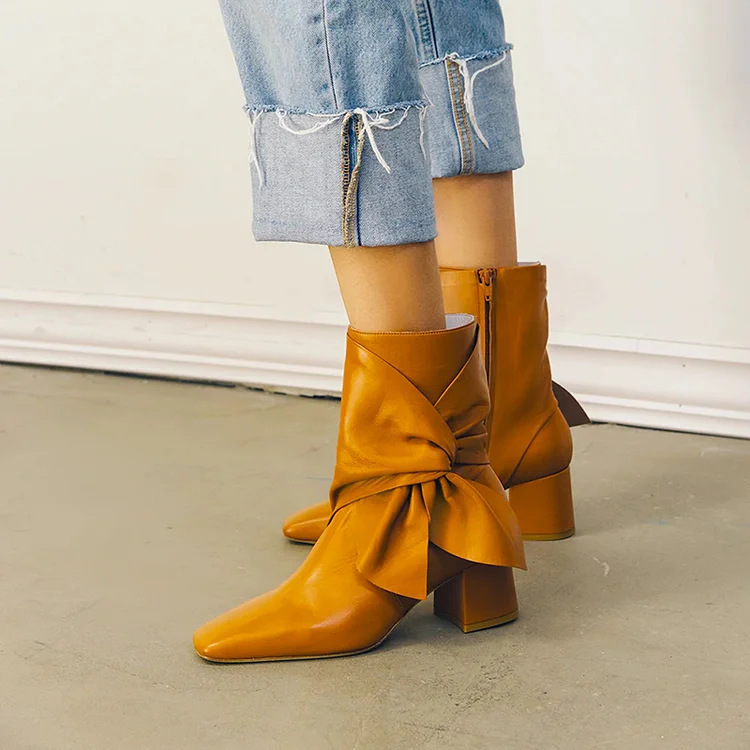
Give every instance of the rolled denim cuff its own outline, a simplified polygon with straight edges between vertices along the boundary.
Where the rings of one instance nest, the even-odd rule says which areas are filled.
[[[359,110],[325,114],[293,112],[274,107],[248,110],[251,126],[251,158],[254,203],[253,232],[256,239],[306,242],[336,246],[377,246],[424,242],[435,238],[436,232],[429,154],[425,121],[426,101],[397,103],[379,110]]]
[[[427,121],[430,140],[431,172],[433,178],[475,173],[496,173],[519,169],[524,163],[516,105],[512,65],[510,55],[511,45],[506,44],[498,48],[463,57],[452,54],[422,64],[420,68],[421,83],[428,98],[434,106],[428,108]]]

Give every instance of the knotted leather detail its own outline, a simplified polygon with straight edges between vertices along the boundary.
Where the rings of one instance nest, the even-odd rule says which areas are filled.
[[[469,359],[434,405],[403,374],[349,336],[336,469],[330,495],[334,515],[353,505],[347,520],[347,533],[353,534],[358,556],[357,567],[361,574],[378,587],[416,600],[428,596],[428,543],[465,560],[489,565],[525,568],[520,529],[499,482],[495,488],[457,473],[496,481],[487,464],[485,420],[489,407],[489,396],[478,337]]]

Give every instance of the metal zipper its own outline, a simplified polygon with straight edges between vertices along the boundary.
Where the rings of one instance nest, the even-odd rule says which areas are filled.
[[[483,287],[484,311],[483,309],[484,321],[484,346],[485,364],[488,381],[490,385],[492,368],[491,369],[492,349],[492,317],[494,285],[497,274],[496,269],[479,269],[477,272],[479,284]]]
[[[479,283],[483,288],[484,346],[484,355],[488,386],[491,400],[494,398],[494,386],[492,374],[493,354],[493,324],[494,287],[497,274],[497,269],[479,269],[477,273]],[[485,423],[488,436],[492,434],[491,427],[492,410],[489,410]]]

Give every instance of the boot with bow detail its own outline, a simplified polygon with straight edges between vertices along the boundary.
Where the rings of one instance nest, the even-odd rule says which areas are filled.
[[[473,314],[481,325],[481,342],[491,394],[491,410],[488,420],[490,462],[504,486],[509,490],[510,501],[518,517],[524,540],[558,540],[574,535],[575,527],[570,472],[573,446],[569,427],[590,423],[586,413],[571,394],[552,380],[547,350],[548,324],[546,281],[546,267],[539,263],[508,268],[470,269],[440,269],[446,312]],[[323,531],[330,515],[330,503],[324,502],[299,511],[286,519],[282,532],[294,542],[314,543]]]
[[[281,586],[232,610],[201,627],[194,635],[194,646],[201,657],[215,662],[243,662],[332,657],[364,652],[378,646],[417,602],[435,590],[435,612],[468,632],[509,622],[518,615],[512,567],[526,568],[519,526],[501,485],[488,462],[485,420],[489,410],[489,397],[477,323],[469,315],[449,316],[447,330],[423,333],[364,333],[349,329],[336,466],[330,497],[330,521],[302,566]]]

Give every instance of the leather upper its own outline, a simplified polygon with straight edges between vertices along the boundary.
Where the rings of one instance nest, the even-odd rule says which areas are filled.
[[[481,323],[479,342],[485,361],[489,358],[489,381],[491,409],[488,421],[490,464],[506,488],[556,474],[570,465],[573,449],[570,429],[554,394],[547,351],[548,327],[546,268],[541,263],[502,269],[486,269],[490,274],[474,269],[440,269],[446,312],[473,314]],[[288,518],[284,525],[284,533],[292,539],[310,542],[317,540],[328,522],[332,506],[326,502],[302,510]],[[574,415],[575,423],[586,423],[587,417],[574,398],[563,389],[559,389],[567,398],[567,410]],[[408,349],[391,341],[389,356],[398,370],[402,360],[409,360]],[[367,347],[376,351],[380,334],[367,334]],[[427,373],[411,373],[415,381],[430,382]],[[436,367],[434,357],[426,357],[422,366],[432,369]],[[355,339],[364,342],[363,334],[352,332]]]
[[[433,405],[415,384],[372,350],[379,348],[386,358],[385,340],[351,331],[349,335],[347,357],[351,365],[345,377],[337,462],[330,498],[334,514],[356,502],[355,529],[359,571],[379,587],[420,600],[427,596],[427,553],[429,541],[460,559],[492,565],[525,567],[518,524],[500,485],[488,471],[484,484],[468,480],[455,470],[457,466],[472,467],[474,476],[489,470],[484,422],[490,407],[476,324],[452,332],[457,351],[473,346],[468,359]],[[431,369],[416,378],[431,385],[442,380],[434,374],[453,359],[444,352]],[[410,339],[402,337],[397,345]]]
[[[218,661],[248,661],[315,657],[359,652],[377,645],[420,598],[476,562],[499,566],[525,567],[520,530],[502,488],[487,462],[485,419],[488,408],[487,388],[477,338],[477,325],[473,321],[459,328],[424,334],[364,334],[351,330],[348,335],[337,464],[330,497],[334,510],[330,523],[300,568],[275,590],[249,601],[199,628],[194,635],[195,649],[205,658]]]
[[[482,284],[478,271],[471,269],[442,269],[442,276],[446,312],[477,312],[486,330],[482,342],[490,341],[490,350],[484,353],[489,359],[489,381],[492,409],[488,422],[490,462],[505,488],[555,474],[569,466],[572,458],[572,441],[569,427],[561,413],[552,389],[551,371],[547,353],[548,321],[546,267],[540,264],[493,269],[491,285]],[[490,295],[489,307],[485,308],[485,296]],[[490,311],[485,320],[485,309]]]

